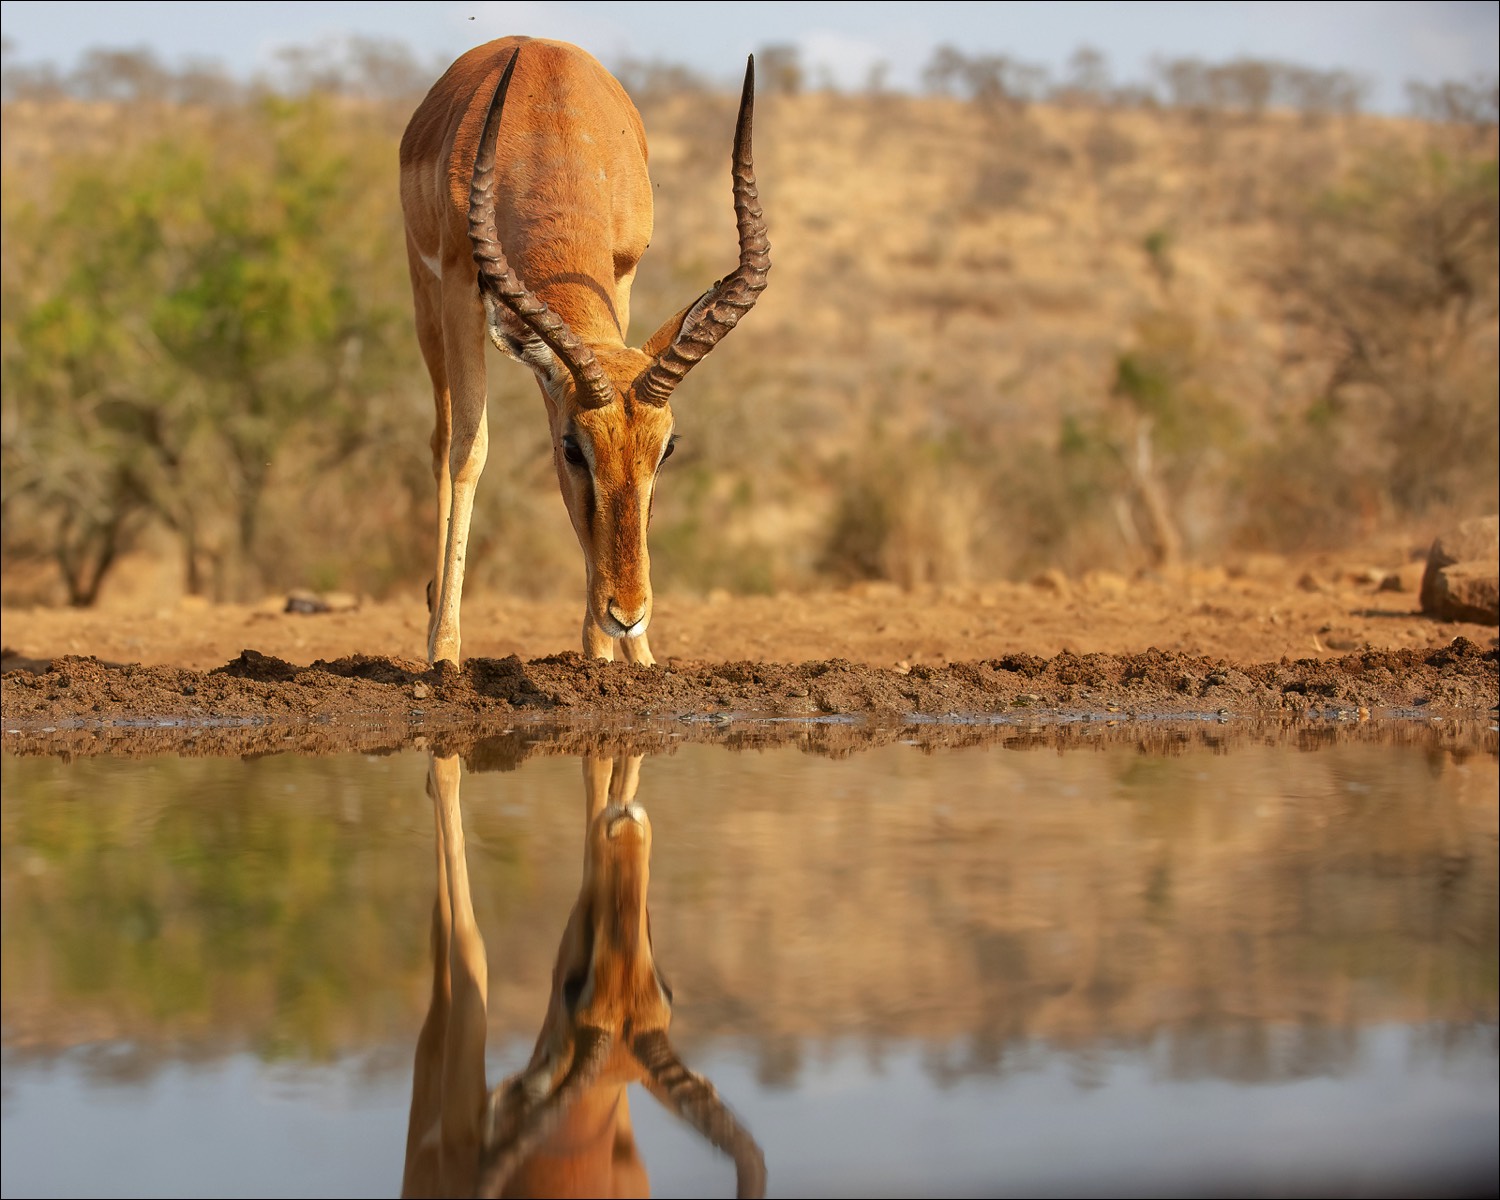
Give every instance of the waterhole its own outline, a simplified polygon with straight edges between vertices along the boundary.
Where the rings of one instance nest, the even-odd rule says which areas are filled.
[[[3,1191],[8,1195],[384,1195],[498,1185],[542,1195],[574,1166],[593,1182],[665,1196],[729,1195],[760,1156],[769,1195],[1494,1194],[1497,1178],[1497,757],[1492,725],[1453,733],[1419,726],[1252,735],[1207,727],[1090,739],[1006,728],[939,742],[921,736],[679,739],[576,740],[517,737],[379,755],[3,759]],[[653,1094],[640,1038],[659,1029],[688,1078],[724,1103],[716,1151],[704,1117]],[[584,1026],[604,1030],[610,1058],[567,1099],[559,1087]]]

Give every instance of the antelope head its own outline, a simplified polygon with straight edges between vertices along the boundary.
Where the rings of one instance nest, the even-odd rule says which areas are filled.
[[[684,1067],[668,1040],[673,996],[654,959],[647,905],[651,827],[645,811],[633,802],[641,757],[584,761],[591,811],[586,835],[584,879],[558,950],[548,1011],[529,1066],[491,1092],[486,1141],[489,1151],[480,1176],[481,1195],[536,1194],[532,1175],[551,1171],[559,1154],[574,1158],[573,1178],[590,1176],[584,1163],[591,1156],[618,1174],[621,1163],[629,1163],[640,1184],[645,1180],[630,1129],[626,1084],[639,1080],[663,1104],[735,1161],[738,1196],[761,1196],[766,1170],[760,1148],[721,1100],[710,1082]]]
[[[733,194],[741,256],[736,270],[667,321],[640,349],[581,338],[509,265],[499,239],[495,210],[496,149],[506,97],[520,50],[516,50],[499,77],[483,128],[470,185],[469,232],[491,339],[500,350],[534,370],[546,399],[557,475],[569,516],[585,556],[587,601],[583,641],[589,654],[612,658],[612,638],[639,639],[646,631],[652,608],[647,535],[658,474],[675,441],[670,398],[679,383],[756,302],[770,272],[769,245],[753,172],[751,144],[754,83],[753,56],[746,68],[732,157]],[[529,260],[534,271],[547,258],[539,236],[531,236]],[[641,641],[633,659],[651,663],[649,648]],[[619,301],[628,313],[630,267]],[[566,264],[558,263],[554,277],[566,277]]]

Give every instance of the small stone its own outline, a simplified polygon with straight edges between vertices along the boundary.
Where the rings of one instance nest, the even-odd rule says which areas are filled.
[[[1465,521],[1438,536],[1430,546],[1420,587],[1420,599],[1423,612],[1440,615],[1438,605],[1438,576],[1446,568],[1460,563],[1481,562],[1495,563],[1500,557],[1500,516],[1486,516]]]
[[[1470,622],[1491,625],[1500,624],[1500,565],[1493,561],[1468,561],[1447,565],[1436,572],[1429,591],[1424,594],[1424,601],[1430,598],[1432,606],[1428,611],[1441,620]]]
[[[413,698],[419,700],[428,699],[431,695],[431,688],[425,683],[417,682],[413,688]]]

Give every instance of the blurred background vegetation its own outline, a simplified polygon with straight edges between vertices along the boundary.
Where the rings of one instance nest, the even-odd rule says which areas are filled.
[[[877,578],[912,584],[1026,576],[1044,568],[1138,570],[1251,553],[1317,550],[1494,509],[1498,477],[1496,82],[1411,87],[1409,116],[1368,115],[1357,77],[1269,61],[1160,60],[1149,80],[1117,82],[1102,51],[1081,47],[1060,79],[1029,63],[942,47],[925,68],[923,95],[890,93],[877,69],[858,93],[807,77],[792,47],[761,48],[756,160],[773,239],[774,281],[756,313],[681,390],[676,407],[684,440],[663,482],[651,538],[659,588],[767,591]],[[125,561],[156,563],[167,590],[229,601],[294,587],[416,597],[426,581],[434,538],[430,390],[413,337],[396,184],[396,146],[409,113],[444,64],[420,63],[396,44],[358,41],[285,55],[274,77],[245,82],[204,67],[167,68],[144,51],[93,51],[71,73],[5,58],[0,364],[3,375],[3,599],[8,603],[94,603]],[[727,165],[734,99],[679,65],[611,62],[643,112],[658,190],[657,229],[636,286],[637,341],[734,261]],[[476,584],[535,596],[577,587],[580,558],[557,493],[541,404],[525,370],[493,359],[490,462],[479,492],[470,575]]]

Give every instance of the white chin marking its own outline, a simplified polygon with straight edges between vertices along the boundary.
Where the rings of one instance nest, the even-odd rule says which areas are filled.
[[[602,619],[597,619],[598,626],[605,635],[611,638],[638,638],[644,635],[647,630],[649,619],[643,619],[630,626],[626,626],[606,614]]]

